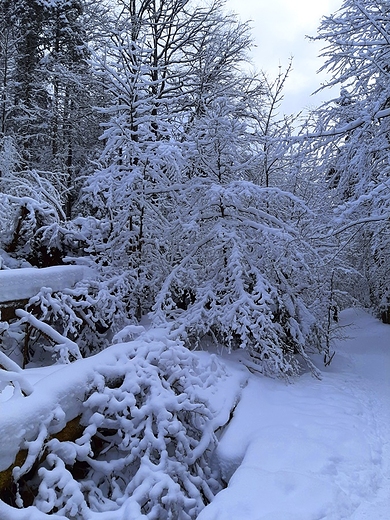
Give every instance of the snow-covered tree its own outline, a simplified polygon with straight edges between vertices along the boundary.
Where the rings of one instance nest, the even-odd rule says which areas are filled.
[[[223,28],[223,19],[220,9],[223,3],[218,1],[208,8],[197,7],[188,2],[144,2],[127,3],[112,24],[109,42],[103,51],[99,49],[94,54],[96,70],[111,96],[111,107],[101,109],[108,118],[103,136],[105,147],[100,159],[100,167],[89,180],[86,189],[86,200],[99,221],[98,227],[102,234],[95,234],[89,250],[114,282],[113,292],[123,304],[123,315],[138,316],[151,309],[155,295],[169,271],[171,262],[172,230],[171,214],[176,212],[180,204],[182,180],[186,178],[185,162],[194,154],[185,137],[185,129],[191,123],[198,104],[200,77],[195,85],[194,50],[197,46],[203,52],[205,37],[209,38],[215,24]],[[226,55],[219,55],[221,68],[233,60],[235,49],[231,49],[228,63]],[[237,43],[238,54],[245,43]],[[236,21],[238,38],[240,25]],[[222,82],[226,73],[220,72]],[[214,94],[210,94],[208,102],[212,100]]]
[[[46,159],[48,163],[46,167],[62,175],[66,190],[64,209],[68,219],[72,216],[73,205],[78,195],[74,185],[81,173],[85,171],[89,156],[93,155],[98,135],[98,120],[92,116],[92,108],[96,98],[96,89],[88,62],[88,27],[84,4],[82,0],[62,0],[50,4],[45,30],[45,55],[41,65],[44,69],[50,95],[49,118],[49,133],[50,145]]]
[[[13,102],[13,92],[15,88],[15,78],[13,75],[13,71],[16,58],[16,48],[17,38],[16,36],[9,18],[9,14],[3,6],[0,10],[0,87],[1,97],[0,120],[0,137],[5,136],[7,131],[7,124],[10,108]]]
[[[244,74],[239,66],[251,44],[247,25],[242,25],[232,16],[224,17],[220,0],[203,9],[192,2],[167,2],[135,2],[125,5],[109,26],[110,40],[104,48],[93,51],[96,70],[111,97],[111,105],[101,110],[107,118],[102,137],[105,147],[94,175],[89,178],[85,190],[85,201],[94,217],[77,220],[86,236],[87,251],[98,265],[102,277],[101,292],[106,323],[119,327],[128,320],[138,319],[154,307],[154,319],[177,319],[178,330],[188,333],[187,339],[197,342],[207,334],[213,335],[230,348],[242,347],[258,356],[259,370],[272,374],[297,372],[296,355],[300,353],[307,360],[305,342],[310,339],[310,345],[318,347],[317,314],[308,310],[315,298],[306,288],[315,281],[308,268],[316,254],[301,233],[309,237],[306,217],[310,212],[303,202],[277,185],[289,186],[291,158],[286,138],[290,130],[289,125],[273,122],[286,76],[280,76],[274,86]],[[282,136],[278,147],[277,135],[283,126]],[[183,313],[170,312],[182,307]],[[236,303],[245,301],[242,308]]]
[[[87,61],[88,19],[84,13],[84,2],[80,0],[59,0],[48,2],[19,0],[15,2],[4,0],[0,6],[0,22],[4,28],[2,32],[0,61],[1,67],[0,75],[2,86],[1,128],[3,136],[12,136],[22,158],[21,167],[27,169],[35,168],[42,171],[55,173],[57,178],[57,189],[64,189],[64,210],[69,219],[73,203],[76,197],[73,185],[75,180],[88,166],[87,158],[93,153],[92,149],[96,146],[98,123],[92,112],[96,96],[93,80]]]
[[[337,13],[322,20],[317,39],[327,43],[322,54],[327,59],[323,67],[333,75],[328,85],[340,85],[341,93],[338,100],[321,108],[318,113],[320,125],[316,133],[321,141],[320,166],[327,179],[333,203],[337,207],[333,227],[337,229],[338,239],[343,238],[343,243],[353,248],[341,247],[365,281],[365,288],[362,292],[378,311],[386,315],[388,308],[390,279],[381,267],[389,261],[387,244],[390,195],[389,174],[389,146],[390,116],[389,101],[390,97],[388,57],[390,26],[390,13],[388,3],[384,1],[358,0],[345,0]]]
[[[257,370],[270,375],[298,373],[299,367],[296,354],[300,354],[313,369],[306,353],[320,348],[317,326],[319,317],[316,313],[316,281],[313,267],[318,259],[310,244],[304,237],[305,230],[310,236],[310,211],[299,199],[277,188],[262,188],[248,181],[232,181],[224,185],[212,180],[199,179],[188,193],[188,214],[174,230],[180,237],[176,264],[165,281],[155,304],[155,319],[171,321],[173,328],[192,345],[208,338],[231,349],[245,348],[257,365]]]

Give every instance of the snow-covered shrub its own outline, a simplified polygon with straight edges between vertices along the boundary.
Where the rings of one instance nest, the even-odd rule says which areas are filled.
[[[57,210],[51,203],[46,200],[37,200],[36,198],[28,196],[14,196],[7,194],[0,194],[0,198],[3,209],[0,215],[1,240],[0,245],[6,252],[16,258],[27,260],[33,265],[44,267],[61,263],[64,252],[52,247],[42,239],[42,229],[47,226],[51,225],[59,220],[59,216]]]
[[[29,453],[28,461],[21,470],[15,468],[14,473],[20,480],[20,489],[29,486],[29,498],[23,500],[23,492],[17,498],[17,506],[24,507],[30,505],[42,512],[71,519],[87,520],[93,517],[94,513],[111,511],[111,517],[117,520],[162,519],[195,519],[201,510],[221,488],[217,473],[210,462],[216,440],[214,431],[219,425],[202,395],[225,376],[225,370],[213,357],[206,365],[180,344],[166,339],[161,342],[162,334],[154,332],[130,344],[116,345],[109,362],[104,362],[110,349],[104,351],[102,363],[94,363],[94,375],[81,408],[80,422],[83,431],[73,440],[61,440],[61,436],[49,436],[54,427],[47,423],[33,441],[24,443]],[[56,417],[63,422],[64,416],[57,410]],[[92,358],[78,363],[91,363]]]
[[[47,269],[8,269],[3,273],[0,284],[5,285],[0,295],[4,304],[0,316],[0,320],[1,350],[9,355],[15,361],[24,367],[31,362],[47,365],[56,362],[70,362],[81,354],[86,356],[101,350],[109,344],[111,334],[110,325],[105,320],[108,314],[100,309],[102,291],[93,271],[82,266],[52,266]]]
[[[7,354],[14,362],[18,363],[25,368],[28,363],[32,362],[36,364],[41,365],[56,363],[68,363],[81,357],[79,345],[58,331],[63,329],[61,322],[55,323],[55,327],[30,313],[22,309],[13,308],[15,316],[7,322],[0,322],[1,348],[1,353]],[[63,309],[57,309],[60,318],[64,318]],[[74,314],[72,310],[71,316],[67,316],[69,322]]]
[[[16,258],[24,258],[34,265],[42,267],[62,263],[62,258],[66,254],[64,249],[57,239],[56,244],[53,238],[56,234],[52,227],[59,226],[61,222],[67,221],[63,208],[67,198],[65,177],[61,172],[43,171],[22,168],[23,161],[11,137],[4,137],[0,142],[0,225],[1,237],[0,246],[9,253]]]
[[[25,308],[40,320],[50,325],[61,334],[77,342],[81,352],[85,355],[89,355],[100,350],[108,345],[108,341],[104,333],[108,330],[109,326],[101,317],[99,310],[100,302],[98,292],[94,290],[97,283],[91,279],[77,283],[74,288],[68,288],[55,292],[49,288],[43,287],[40,292],[29,300]],[[43,338],[39,342],[41,346]]]
[[[13,386],[13,395],[17,394],[26,396],[31,394],[33,390],[32,386],[24,376],[23,371],[18,364],[13,361],[0,350],[0,394],[8,386]],[[2,323],[0,323],[0,334],[2,331]]]
[[[154,319],[172,320],[174,328],[192,344],[196,344],[207,334],[230,349],[239,348],[247,349],[258,364],[258,370],[269,375],[296,373],[299,369],[297,353],[310,365],[306,352],[319,348],[317,325],[321,310],[317,304],[313,312],[311,307],[317,296],[314,266],[318,260],[309,242],[304,239],[305,225],[310,227],[310,212],[299,199],[278,189],[260,187],[248,182],[240,181],[223,186],[207,183],[194,185],[192,190],[193,206],[188,212],[188,220],[182,220],[181,237],[182,258],[168,276],[156,302]]]

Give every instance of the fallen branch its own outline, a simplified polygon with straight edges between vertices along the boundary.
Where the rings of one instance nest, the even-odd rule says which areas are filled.
[[[53,342],[56,346],[52,348],[59,354],[60,360],[66,363],[70,361],[70,358],[77,359],[81,359],[82,357],[78,345],[68,338],[62,335],[46,323],[41,321],[31,314],[26,311],[18,309],[14,312],[23,322],[27,323],[43,334],[47,338]]]

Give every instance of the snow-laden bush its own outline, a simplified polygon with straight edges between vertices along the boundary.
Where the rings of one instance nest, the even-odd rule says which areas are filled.
[[[56,278],[50,278],[50,274],[44,270],[27,269],[28,275],[24,274],[26,270],[20,270],[20,276],[26,278],[28,285],[28,276],[38,278],[37,287],[40,279],[44,286],[34,296],[21,298],[17,298],[6,306],[4,312],[6,321],[0,322],[1,350],[23,367],[32,362],[39,365],[45,365],[55,363],[67,363],[77,358],[81,355],[87,356],[97,352],[108,346],[109,342],[108,326],[103,317],[104,313],[100,312],[100,293],[97,281],[89,278],[91,272],[85,270],[86,279],[78,282],[72,288],[72,276],[67,279],[64,273],[63,288],[55,288]],[[59,276],[73,266],[61,266],[48,269],[56,269],[53,274]]]
[[[0,229],[1,233],[0,246],[15,258],[22,258],[39,267],[60,264],[67,251],[72,251],[74,247],[76,228],[68,223],[64,211],[64,207],[68,197],[66,175],[58,171],[41,171],[22,168],[23,162],[12,138],[4,137],[0,142]]]
[[[77,371],[94,362],[94,374],[83,403],[78,402],[81,430],[74,439],[65,441],[66,434],[51,435],[54,426],[58,432],[58,421],[63,422],[65,414],[58,409],[51,424],[42,424],[34,438],[24,444],[29,454],[23,467],[13,469],[19,488],[15,505],[22,508],[32,504],[34,510],[51,515],[73,519],[109,518],[102,513],[107,512],[117,520],[159,519],[195,519],[201,510],[222,487],[210,462],[216,440],[214,431],[219,425],[203,396],[206,388],[211,388],[226,375],[222,366],[214,359],[207,365],[200,364],[199,359],[177,342],[153,339],[153,333],[132,343],[117,345],[101,353],[102,361],[98,363],[92,359],[78,361]]]
[[[1,235],[0,246],[13,257],[26,259],[33,265],[44,267],[61,263],[65,250],[58,244],[53,244],[52,232],[44,232],[46,228],[58,227],[60,222],[66,219],[62,207],[62,196],[54,186],[55,176],[49,172],[23,171],[1,178],[0,189],[0,227]]]
[[[55,262],[49,260],[52,254],[40,241],[37,241],[37,234],[42,226],[49,224],[57,219],[56,212],[52,205],[44,201],[38,201],[32,197],[22,196],[13,196],[0,193],[0,200],[2,209],[0,213],[0,220],[1,240],[0,245],[7,253],[16,258],[26,260],[33,264],[39,265],[43,254],[46,260],[46,265],[53,265]]]
[[[209,334],[219,343],[230,349],[240,348],[247,349],[257,364],[258,370],[269,375],[293,374],[299,371],[299,356],[315,371],[307,355],[311,350],[321,349],[318,335],[322,309],[316,300],[317,294],[316,267],[320,262],[305,235],[310,232],[312,214],[299,198],[275,188],[262,188],[249,182],[232,182],[225,186],[194,181],[192,196],[197,201],[188,212],[188,219],[181,219],[180,244],[182,257],[166,280],[156,301],[154,319],[171,320],[174,328],[193,345]]]
[[[40,321],[48,324],[61,334],[77,342],[82,354],[86,356],[95,353],[108,346],[108,339],[105,333],[110,327],[102,317],[100,309],[101,300],[97,282],[93,280],[85,280],[78,283],[72,288],[65,288],[60,291],[54,291],[49,288],[45,287],[35,296],[31,298],[26,306],[29,312],[33,313]],[[45,338],[40,338],[40,346]]]

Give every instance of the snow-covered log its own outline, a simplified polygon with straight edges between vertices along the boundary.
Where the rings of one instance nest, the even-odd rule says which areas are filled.
[[[37,269],[39,268],[29,268],[0,270],[0,303],[27,300],[35,295],[40,291],[42,287],[50,287],[53,292],[73,287],[78,282],[84,279],[93,278],[94,274],[92,270],[84,266],[72,265],[63,265]]]

